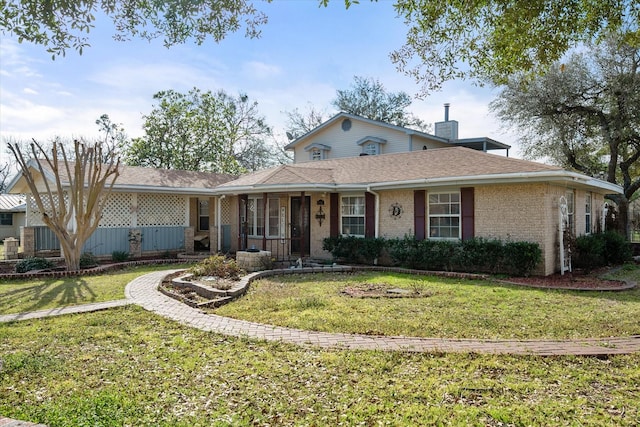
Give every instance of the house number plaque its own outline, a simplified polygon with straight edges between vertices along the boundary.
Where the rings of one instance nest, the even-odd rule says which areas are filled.
[[[389,211],[389,213],[392,218],[397,219],[401,218],[403,211],[402,205],[398,203],[394,203],[390,206]]]

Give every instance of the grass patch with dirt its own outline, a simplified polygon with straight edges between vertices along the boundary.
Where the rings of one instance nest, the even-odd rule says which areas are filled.
[[[398,352],[323,350],[232,338],[188,328],[132,305],[101,312],[0,324],[0,415],[55,426],[156,426],[343,425],[443,425],[466,426],[529,425],[636,426],[639,420],[640,353],[603,359],[584,357],[549,357],[459,354],[421,354]]]
[[[216,310],[216,314],[251,321],[288,327],[326,332],[427,337],[497,339],[560,339],[623,336],[639,334],[640,289],[617,292],[577,291],[538,289],[479,280],[452,279],[440,277],[376,272],[336,273],[279,276],[253,282],[248,292],[244,297]],[[412,298],[352,298],[344,294],[344,289],[380,287],[405,289]],[[640,268],[632,265],[618,275],[640,275]]]
[[[125,286],[135,278],[144,274],[160,270],[187,268],[192,264],[159,264],[130,267],[98,275],[57,278],[44,278],[19,280],[13,279],[0,279],[0,314],[9,314],[47,309],[98,302],[123,299]]]

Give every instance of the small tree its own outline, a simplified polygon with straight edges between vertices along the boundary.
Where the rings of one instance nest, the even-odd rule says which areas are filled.
[[[119,174],[119,159],[112,153],[104,163],[101,143],[88,146],[78,140],[74,141],[74,161],[70,160],[64,148],[57,142],[53,143],[50,156],[35,139],[31,145],[32,159],[26,160],[18,144],[9,144],[9,148],[15,157],[22,174],[41,213],[43,221],[59,239],[67,270],[76,271],[80,269],[80,258],[83,245],[98,226],[104,206]],[[43,178],[43,185],[38,185],[32,167],[36,169]],[[47,178],[52,175],[53,186]]]

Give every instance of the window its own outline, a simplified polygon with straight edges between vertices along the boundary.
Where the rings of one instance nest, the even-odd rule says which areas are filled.
[[[346,196],[341,198],[341,229],[343,235],[358,236],[365,237],[365,200],[364,196]]]
[[[378,144],[376,143],[367,143],[363,148],[363,153],[369,155],[377,155],[378,153]]]
[[[198,199],[198,204],[199,228],[200,232],[201,231],[209,230],[209,201],[205,199],[205,200]]]
[[[575,204],[574,203],[574,194],[573,190],[567,191],[565,196],[567,201],[568,223],[568,231],[573,233],[575,229],[574,214],[575,210],[574,209]]]
[[[313,149],[311,152],[311,157],[313,161],[322,160],[322,154],[321,150],[317,149]]]
[[[429,237],[439,239],[460,239],[460,193],[443,193],[429,194]]]
[[[591,215],[592,203],[592,199],[591,194],[586,194],[585,199],[585,234],[590,234],[592,231]]]
[[[0,225],[4,225],[9,226],[13,225],[13,214],[11,213],[0,213]]]
[[[249,198],[247,212],[248,235],[256,237],[262,237],[264,234],[263,222],[264,224],[264,207],[262,198]],[[268,216],[267,229],[268,232],[267,237],[279,237],[280,233],[279,208],[279,198],[267,198],[267,212]]]

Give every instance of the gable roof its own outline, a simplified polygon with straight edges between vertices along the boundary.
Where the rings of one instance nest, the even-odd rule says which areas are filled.
[[[607,193],[621,193],[621,188],[616,185],[580,174],[564,170],[560,167],[490,154],[462,147],[452,147],[419,151],[371,156],[349,157],[285,165],[255,173],[242,176],[235,180],[223,184],[218,187],[219,194],[230,194],[242,192],[279,191],[301,191],[319,189],[323,191],[335,191],[416,188],[471,185],[516,182],[559,182],[592,188]]]
[[[305,134],[297,138],[284,147],[287,150],[292,149],[299,144],[307,140],[323,130],[331,126],[339,120],[347,118],[355,121],[359,121],[370,124],[402,132],[408,135],[417,135],[440,142],[448,143],[448,139],[435,136],[427,133],[412,129],[366,118],[356,115],[344,112],[340,112],[331,118]]]
[[[7,194],[0,194],[0,212],[26,212],[26,200],[25,196],[21,195]]]
[[[119,175],[114,184],[114,191],[123,191],[169,193],[180,192],[186,194],[210,194],[216,186],[234,179],[235,175],[190,171],[147,168],[121,165],[119,169]],[[26,183],[20,172],[8,185],[8,191],[14,193],[29,192]],[[43,163],[46,178],[50,181],[55,181],[53,173],[47,164]],[[65,171],[61,170],[61,180],[64,186],[69,186],[69,181]],[[29,160],[29,166],[38,171],[35,161]]]

